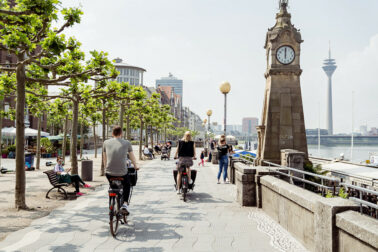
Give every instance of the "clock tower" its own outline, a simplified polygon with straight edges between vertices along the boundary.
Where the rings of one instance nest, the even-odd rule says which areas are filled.
[[[281,154],[281,149],[293,149],[305,153],[306,159],[308,158],[308,153],[302,100],[300,82],[300,78],[302,71],[300,67],[300,46],[303,41],[300,33],[291,22],[291,14],[287,12],[288,0],[280,0],[279,5],[280,9],[276,16],[276,25],[268,30],[265,45],[267,60],[267,66],[265,74],[266,82],[265,95],[261,121],[261,125],[257,127],[258,137],[258,164],[265,165],[262,161],[266,161],[280,164]]]

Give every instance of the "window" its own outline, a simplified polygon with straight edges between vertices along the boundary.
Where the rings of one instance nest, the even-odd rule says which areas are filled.
[[[129,69],[126,69],[126,75],[129,75]]]

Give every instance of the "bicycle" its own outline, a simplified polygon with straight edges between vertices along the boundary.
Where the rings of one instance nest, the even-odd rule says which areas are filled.
[[[181,164],[179,168],[177,170],[173,170],[173,173],[176,184],[173,186],[177,187],[177,173],[180,172],[181,174],[181,182],[180,187],[182,194],[183,200],[185,203],[187,198],[187,194],[191,189],[193,192],[195,186],[194,182],[196,178],[197,172],[194,168],[190,170],[191,174],[191,178],[193,182],[191,185],[189,182],[189,177],[188,179],[187,169],[189,169],[191,167],[184,164]],[[194,160],[196,160],[195,157]]]
[[[108,191],[109,197],[109,219],[110,231],[113,237],[115,237],[118,231],[119,223],[123,224],[127,224],[127,217],[128,213],[123,211],[122,211],[121,207],[124,203],[123,194],[123,186],[122,182],[124,179],[124,177],[109,177],[110,187]],[[130,179],[130,193],[127,204],[130,204],[133,188],[136,184],[137,172],[134,168],[128,168],[128,177],[135,177]]]

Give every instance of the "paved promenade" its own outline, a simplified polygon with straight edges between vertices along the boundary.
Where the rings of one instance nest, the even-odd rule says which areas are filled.
[[[94,193],[68,203],[63,207],[56,209],[48,216],[34,221],[31,226],[13,233],[0,243],[0,251],[305,251],[302,246],[261,211],[254,208],[244,208],[235,203],[235,186],[228,184],[216,184],[216,166],[209,165],[199,168],[195,191],[188,196],[188,202],[184,203],[174,191],[172,172],[174,161],[166,161],[155,160],[145,162],[139,174],[139,181],[134,190],[131,206],[131,212],[128,225],[121,225],[116,240],[109,234],[108,213],[107,186],[100,186]]]

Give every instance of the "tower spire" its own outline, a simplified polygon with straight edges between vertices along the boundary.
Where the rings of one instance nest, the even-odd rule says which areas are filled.
[[[329,59],[331,59],[331,41],[329,41]]]
[[[286,8],[288,5],[289,0],[279,0],[279,8],[281,9],[282,8]]]

